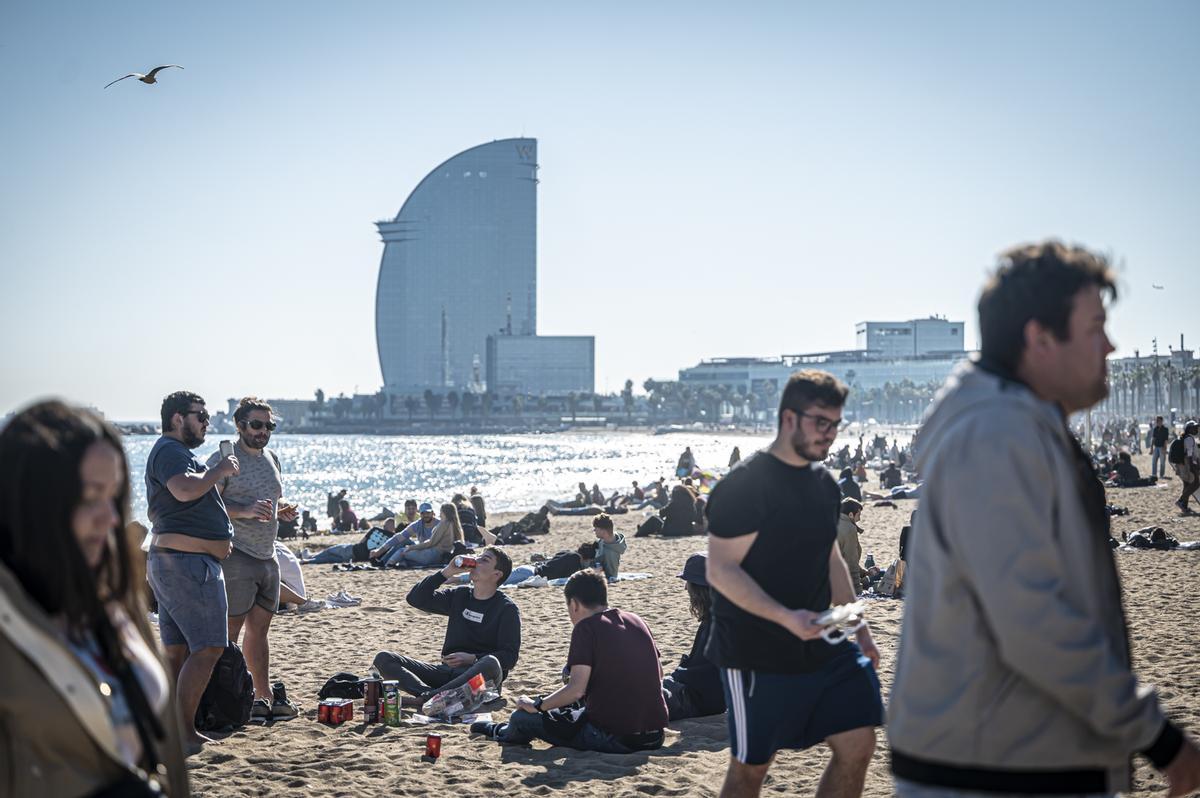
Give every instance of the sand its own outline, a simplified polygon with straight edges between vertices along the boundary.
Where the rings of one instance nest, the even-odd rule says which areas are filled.
[[[322,596],[342,588],[364,598],[360,607],[276,617],[271,631],[272,677],[283,680],[302,711],[297,719],[241,729],[189,760],[192,785],[197,796],[290,795],[324,796],[439,795],[469,796],[570,794],[605,796],[673,795],[706,796],[718,793],[729,756],[724,716],[673,723],[661,750],[621,756],[574,751],[537,742],[530,748],[504,746],[469,735],[466,726],[441,726],[444,754],[435,764],[421,761],[426,727],[393,728],[356,722],[332,729],[316,722],[317,690],[331,674],[342,670],[365,674],[377,650],[390,649],[431,660],[439,656],[445,621],[410,608],[403,597],[426,571],[331,572],[330,566],[304,566],[310,595]],[[1200,673],[1194,647],[1200,639],[1200,552],[1117,552],[1138,675],[1143,682],[1156,684],[1169,715],[1186,727],[1200,730]],[[703,548],[703,538],[632,539],[641,512],[617,517],[617,528],[630,538],[622,569],[654,573],[654,578],[610,586],[610,604],[641,614],[655,635],[668,673],[690,647],[695,627],[678,573],[689,554]],[[520,661],[504,687],[510,705],[494,714],[498,720],[507,716],[517,695],[552,692],[565,659],[571,628],[559,588],[511,591],[522,612],[524,637]],[[1129,507],[1130,515],[1113,519],[1114,533],[1159,523],[1180,540],[1200,540],[1200,517],[1182,518],[1173,504],[1180,482],[1171,478],[1167,487],[1109,491],[1109,502]],[[781,751],[768,778],[764,794],[813,795],[829,752],[820,746],[803,752]],[[897,509],[868,507],[864,515],[863,549],[882,561],[895,555],[899,532],[916,502],[899,500]],[[885,697],[890,689],[903,602],[878,600],[868,613],[883,657],[880,675]],[[554,553],[590,538],[590,518],[553,518],[551,534],[537,538],[537,544],[509,548],[516,564],[527,563],[532,552]],[[865,795],[883,796],[892,794],[884,731],[867,777]],[[1142,758],[1137,759],[1134,796],[1161,792],[1166,784]],[[308,540],[307,545],[345,542],[346,537]],[[1136,462],[1148,474],[1144,456]],[[493,524],[514,517],[499,514]]]

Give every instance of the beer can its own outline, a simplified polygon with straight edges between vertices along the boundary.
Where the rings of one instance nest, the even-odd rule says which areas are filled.
[[[318,708],[318,721],[322,723],[330,723],[330,705],[325,701],[320,701]]]
[[[430,732],[426,738],[425,756],[436,760],[440,755],[441,751],[442,735]]]
[[[473,557],[463,555],[459,555],[454,558],[453,563],[454,567],[459,568],[473,568],[477,566],[477,560]]]
[[[379,717],[382,699],[382,681],[377,679],[369,679],[364,681],[364,694],[363,719],[366,724],[379,722]]]

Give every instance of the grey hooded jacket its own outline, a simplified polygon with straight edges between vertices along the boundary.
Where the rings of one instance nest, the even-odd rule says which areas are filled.
[[[1151,689],[1139,686],[1132,672],[1120,586],[1108,539],[1101,491],[1092,479],[1056,405],[1040,400],[1025,386],[967,362],[951,377],[928,415],[915,446],[916,465],[926,481],[909,544],[906,603],[888,722],[893,772],[898,778],[946,787],[1027,792],[1111,792],[1130,788],[1130,755],[1144,750],[1161,768],[1178,750],[1183,738],[1165,719]]]

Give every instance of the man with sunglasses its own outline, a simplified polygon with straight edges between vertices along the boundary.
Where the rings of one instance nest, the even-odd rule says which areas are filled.
[[[219,458],[210,466],[203,465],[190,451],[204,442],[209,419],[202,396],[180,390],[164,398],[161,408],[162,435],[148,455],[145,477],[149,518],[153,525],[147,565],[147,577],[158,601],[160,636],[177,679],[177,699],[181,718],[185,720],[185,752],[194,754],[207,739],[191,726],[201,697],[227,642],[227,598],[221,561],[230,556],[233,528],[220,494],[215,487],[218,481],[239,474],[238,457]]]
[[[296,517],[296,508],[281,503],[283,491],[279,459],[267,447],[275,426],[270,405],[255,397],[244,397],[233,414],[240,438],[234,445],[234,454],[240,465],[239,473],[221,478],[216,484],[234,527],[233,550],[223,567],[228,601],[228,639],[236,642],[244,627],[243,652],[254,684],[255,696],[251,717],[261,721],[294,717],[297,713],[295,706],[283,698],[273,699],[269,671],[269,626],[278,606],[280,574],[274,546],[279,520],[289,521]],[[219,450],[210,457],[209,466],[214,468],[221,458]]]
[[[776,438],[769,447],[740,462],[715,487],[708,502],[709,540],[707,579],[713,591],[713,624],[706,655],[722,669],[732,753],[721,796],[757,796],[778,749],[805,749],[823,742],[833,751],[816,795],[860,796],[875,744],[875,727],[882,725],[882,704],[876,671],[880,655],[865,624],[856,629],[856,641],[819,639],[826,628],[815,621],[829,606],[852,603],[857,593],[836,542],[842,490],[821,464],[836,438],[848,389],[828,373],[808,369],[792,375],[782,393]]]

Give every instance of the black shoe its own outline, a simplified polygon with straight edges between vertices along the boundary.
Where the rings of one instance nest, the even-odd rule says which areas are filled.
[[[470,733],[475,734],[479,734],[490,740],[497,740],[497,731],[502,724],[484,721],[480,721],[470,724]]]

